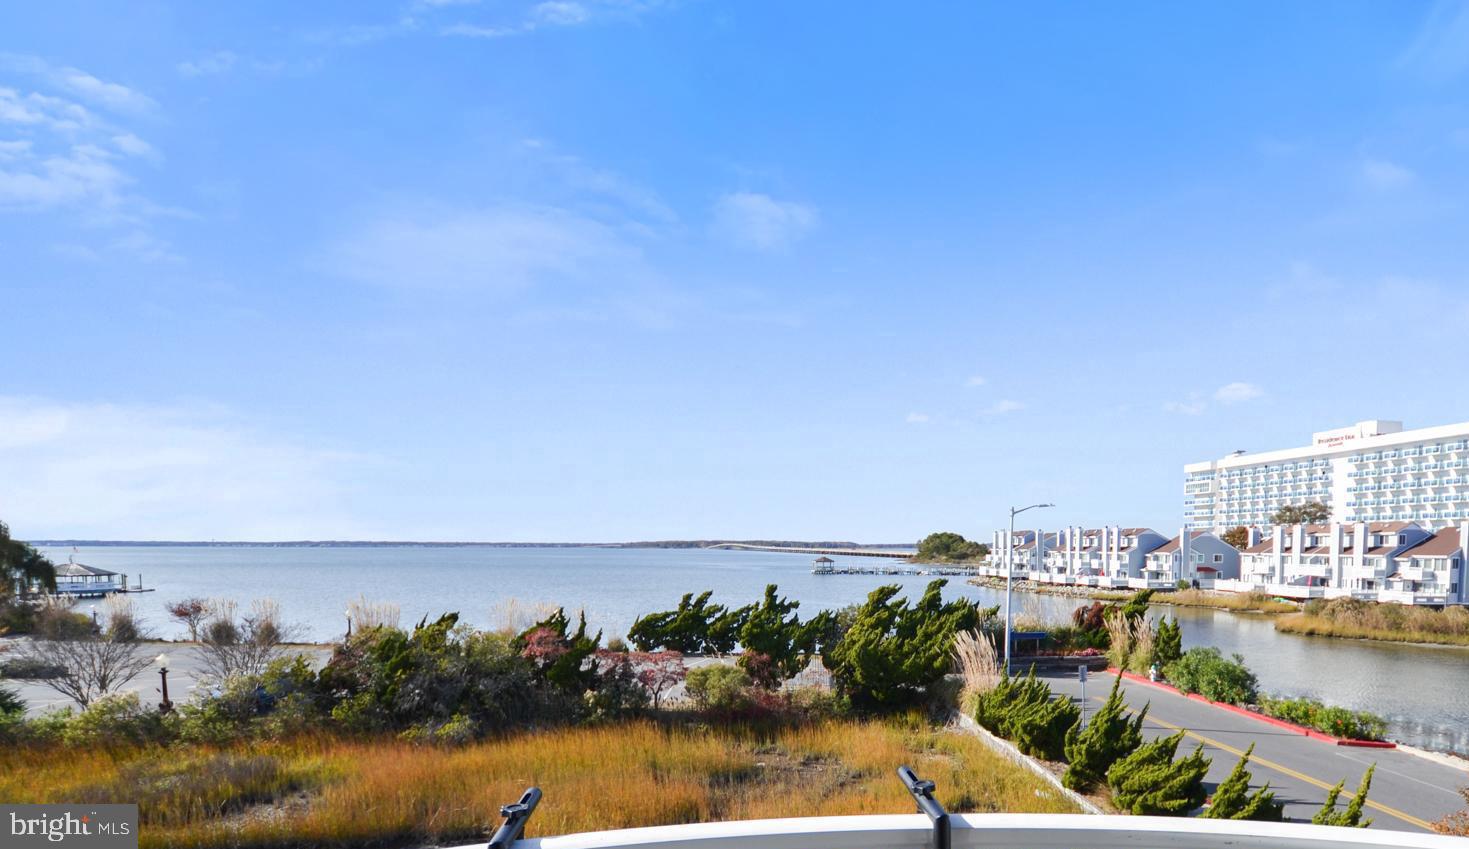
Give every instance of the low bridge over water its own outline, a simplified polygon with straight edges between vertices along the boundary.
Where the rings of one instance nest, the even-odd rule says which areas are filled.
[[[767,546],[739,543],[722,543],[706,546],[707,549],[726,549],[821,555],[873,557],[910,560],[917,552],[906,550],[837,548],[803,547],[785,546]]]

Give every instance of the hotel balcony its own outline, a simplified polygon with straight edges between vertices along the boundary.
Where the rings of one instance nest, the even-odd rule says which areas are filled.
[[[1372,829],[1354,829],[1301,824],[1157,817],[1009,814],[944,814],[942,833],[923,813],[817,817],[702,823],[583,833],[488,844],[493,849],[642,849],[976,849],[996,847],[1011,849],[1240,849],[1244,847],[1294,849],[1463,849],[1463,838]]]

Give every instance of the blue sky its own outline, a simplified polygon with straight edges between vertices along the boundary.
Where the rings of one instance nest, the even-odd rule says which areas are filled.
[[[284,539],[610,540],[716,536],[907,541],[939,528],[987,538],[1012,502],[1056,501],[1045,522],[1179,526],[1184,462],[1305,443],[1311,432],[1378,417],[1420,426],[1468,419],[1461,388],[1468,325],[1469,7],[1426,3],[855,4],[606,0],[273,4],[61,3],[0,7],[0,513],[22,537]]]

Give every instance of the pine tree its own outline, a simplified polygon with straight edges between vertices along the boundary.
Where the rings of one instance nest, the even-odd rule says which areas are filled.
[[[1181,658],[1182,654],[1181,637],[1181,625],[1175,616],[1171,623],[1165,618],[1159,621],[1154,641],[1153,660],[1161,669],[1166,668],[1168,664]]]
[[[1375,767],[1375,762],[1364,774],[1355,795],[1344,810],[1338,813],[1335,809],[1337,800],[1344,787],[1345,778],[1330,790],[1323,806],[1312,818],[1312,824],[1348,827],[1366,827],[1371,825],[1372,819],[1362,820],[1361,815],[1367,797]]]
[[[1025,706],[1009,722],[1012,732],[1012,739],[1025,754],[1046,760],[1057,761],[1063,759],[1066,735],[1080,721],[1080,711],[1069,698],[1063,697]]]
[[[1268,782],[1252,795],[1248,789],[1253,776],[1246,767],[1255,745],[1251,744],[1227,778],[1216,789],[1209,808],[1200,816],[1207,818],[1271,821],[1281,821],[1283,817],[1283,804],[1274,801],[1274,793],[1270,791]]]
[[[1065,736],[1064,753],[1069,764],[1062,778],[1066,787],[1077,791],[1085,790],[1103,779],[1110,766],[1133,752],[1142,743],[1141,726],[1149,709],[1147,705],[1130,720],[1125,715],[1125,704],[1122,698],[1119,677],[1115,679],[1108,699],[1085,727],[1078,724],[1072,726]]]
[[[1112,765],[1107,772],[1107,781],[1117,806],[1136,815],[1184,815],[1203,803],[1205,796],[1203,780],[1211,760],[1203,756],[1202,745],[1186,758],[1175,761],[1174,757],[1185,732],[1180,731],[1170,737],[1160,738],[1142,745],[1131,754]]]

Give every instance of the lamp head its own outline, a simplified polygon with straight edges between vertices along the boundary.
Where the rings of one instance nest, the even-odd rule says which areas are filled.
[[[155,665],[161,669],[166,669],[168,665],[168,655],[160,653],[154,660]]]

